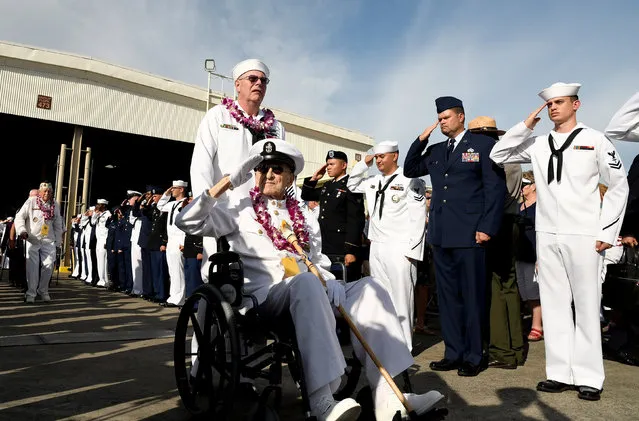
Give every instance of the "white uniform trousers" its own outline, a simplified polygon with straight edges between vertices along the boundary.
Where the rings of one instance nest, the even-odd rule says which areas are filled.
[[[56,256],[56,250],[55,243],[49,240],[37,240],[33,243],[27,240],[26,245],[27,262],[26,263],[26,272],[28,289],[25,296],[32,297],[36,297],[37,294],[44,296],[48,294],[49,282],[53,273]]]
[[[105,247],[106,239],[104,240],[98,240],[96,245],[97,268],[99,280],[97,284],[99,286],[106,286],[109,280],[108,277],[108,255],[107,251]]]
[[[414,290],[417,274],[416,265],[404,255],[406,244],[371,242],[369,259],[371,276],[381,282],[389,292],[396,310],[408,348],[412,350],[412,334],[414,307]]]
[[[600,318],[601,284],[600,279],[602,256],[595,251],[596,238],[592,236],[554,234],[537,231],[538,274],[545,342],[547,379],[579,386],[586,386],[601,389],[605,379],[602,354]],[[574,300],[575,311],[574,323],[571,304]]]
[[[131,256],[131,262],[133,282],[132,293],[134,294],[141,295],[143,291],[143,273],[142,252],[142,248],[138,244],[141,226],[141,222],[137,222],[134,226],[131,237],[131,246],[130,250]]]
[[[80,258],[79,252],[80,254],[80,248],[78,247],[72,247],[73,255],[73,260],[74,268],[71,276],[74,277],[79,277],[81,274],[80,262]]]
[[[290,311],[300,352],[309,395],[327,384],[338,386],[337,380],[343,375],[346,365],[343,353],[337,338],[335,316],[325,290],[315,275],[306,272],[287,279],[273,286],[264,302],[260,307],[260,313],[266,316],[277,315]],[[368,343],[391,376],[396,376],[413,364],[413,359],[407,346],[390,297],[384,286],[372,278],[368,277],[346,285],[346,302],[343,306]],[[350,334],[354,353],[363,364],[370,386],[375,387],[383,380],[377,368],[353,334]]]
[[[184,258],[182,252],[180,251],[178,242],[171,242],[169,238],[166,248],[166,255],[167,263],[170,279],[170,284],[169,297],[166,302],[177,305],[183,305],[185,300],[185,285]]]
[[[92,278],[93,274],[92,265],[91,251],[88,247],[82,249],[83,255],[83,267],[84,273],[82,278],[87,284],[91,284],[93,280]]]

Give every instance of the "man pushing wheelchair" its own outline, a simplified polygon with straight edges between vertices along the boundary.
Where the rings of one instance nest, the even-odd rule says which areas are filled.
[[[319,420],[356,420],[360,413],[360,404],[350,398],[335,402],[332,394],[339,386],[346,364],[336,333],[336,323],[333,307],[338,308],[346,318],[352,319],[352,330],[360,332],[361,341],[351,332],[354,353],[362,364],[373,393],[375,415],[378,420],[391,420],[398,410],[404,419],[408,419],[408,408],[413,410],[413,416],[428,413],[444,396],[436,391],[420,394],[397,395],[397,389],[390,379],[410,367],[413,361],[389,294],[382,284],[369,276],[345,285],[336,279],[329,270],[331,262],[321,251],[321,237],[317,221],[303,212],[295,198],[286,193],[304,166],[303,156],[296,147],[279,139],[264,139],[253,145],[246,160],[233,172],[210,189],[203,192],[177,215],[176,225],[186,233],[227,239],[231,249],[241,257],[244,269],[244,291],[257,299],[259,314],[271,317],[289,313],[293,322],[309,396],[311,413]],[[255,170],[255,185],[248,196],[232,190],[252,179],[251,170]],[[282,234],[282,225],[290,227],[289,234]],[[375,355],[367,356],[367,345]]]

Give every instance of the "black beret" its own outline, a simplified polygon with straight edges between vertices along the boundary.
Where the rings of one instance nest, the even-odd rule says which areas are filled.
[[[346,154],[345,153],[341,151],[329,150],[326,157],[326,161],[330,159],[339,159],[344,161],[348,164],[348,159]]]
[[[448,96],[440,97],[435,100],[437,111],[438,114],[452,108],[459,107],[463,109],[463,105],[462,101],[454,97]]]

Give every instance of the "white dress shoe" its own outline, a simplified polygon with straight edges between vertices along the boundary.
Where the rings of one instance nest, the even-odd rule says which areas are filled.
[[[430,391],[423,394],[415,394],[411,393],[403,394],[417,415],[421,415],[432,409],[438,402],[445,397],[437,391]],[[396,396],[390,396],[386,401],[375,407],[375,415],[377,420],[391,420],[398,410],[401,412],[401,416],[404,421],[410,419],[405,408]]]
[[[361,409],[360,405],[352,398],[347,398],[338,402],[327,396],[326,398],[321,400],[313,409],[313,414],[317,417],[318,421],[356,421],[360,415]]]

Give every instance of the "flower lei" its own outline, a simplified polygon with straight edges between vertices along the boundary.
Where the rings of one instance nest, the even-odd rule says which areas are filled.
[[[272,111],[268,109],[263,110],[264,115],[262,119],[258,119],[252,116],[248,116],[241,110],[233,99],[226,97],[222,99],[222,103],[227,109],[233,118],[245,127],[254,131],[268,133],[272,128],[275,122],[275,117]]]
[[[42,201],[42,200],[38,195],[36,198],[37,205],[39,209],[42,213],[44,217],[45,221],[49,221],[53,219],[54,217],[54,208],[55,204]]]
[[[283,236],[280,231],[273,226],[271,221],[271,217],[267,209],[266,203],[258,187],[254,187],[250,192],[253,207],[257,217],[256,219],[262,226],[274,245],[279,250],[285,250],[297,254],[295,248]],[[307,251],[309,247],[309,236],[305,228],[305,219],[302,212],[299,207],[297,200],[290,196],[286,196],[286,207],[293,224],[293,230],[301,246]]]

